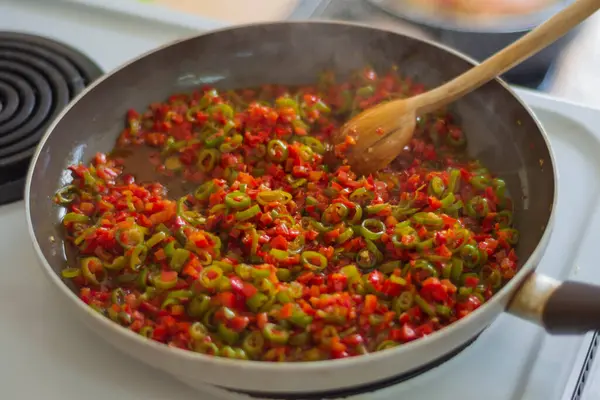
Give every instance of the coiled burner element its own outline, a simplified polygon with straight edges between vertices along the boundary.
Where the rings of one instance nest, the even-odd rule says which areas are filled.
[[[29,162],[39,141],[50,123],[71,100],[102,73],[99,67],[86,56],[72,48],[47,38],[21,33],[0,31],[0,204],[4,204],[22,199],[25,179]]]

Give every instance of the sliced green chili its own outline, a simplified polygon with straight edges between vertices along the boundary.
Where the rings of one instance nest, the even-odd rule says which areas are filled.
[[[286,260],[289,256],[289,253],[286,251],[278,249],[271,249],[269,252],[270,255],[274,257],[277,261],[282,261]]]
[[[129,259],[129,266],[132,270],[137,271],[142,265],[145,260],[147,255],[148,249],[145,245],[140,244],[135,247]]]
[[[176,275],[174,279],[170,280],[164,280],[162,275],[161,273],[157,273],[151,277],[151,281],[156,288],[163,290],[167,290],[172,288],[176,286],[178,280]]]
[[[415,214],[411,217],[413,222],[433,229],[440,228],[444,225],[443,218],[436,214],[432,212],[420,212]]]
[[[429,262],[426,260],[422,259],[418,259],[414,261],[414,265],[411,267],[415,270],[422,270],[427,271],[430,276],[438,277],[438,272],[434,266]]]
[[[479,196],[475,196],[465,204],[465,209],[468,215],[475,218],[475,217],[482,218],[488,215],[489,211],[489,206],[487,198]]]
[[[502,210],[496,214],[495,218],[502,228],[508,227],[508,226],[512,225],[513,219],[513,214],[511,211],[507,210]]]
[[[239,333],[225,326],[226,325],[222,323],[220,324],[219,324],[217,328],[217,332],[220,338],[225,342],[231,345],[232,345],[238,342],[239,338]]]
[[[494,192],[499,201],[504,200],[506,193],[506,185],[505,181],[499,178],[494,178],[492,181],[492,187],[494,188]]]
[[[519,240],[519,234],[518,230],[511,228],[504,228],[499,230],[497,234],[498,236],[503,238],[509,243],[513,245],[517,244]]]
[[[374,193],[364,188],[358,188],[351,193],[349,197],[351,201],[360,203],[370,201],[375,197]]]
[[[440,177],[436,176],[431,179],[431,180],[429,184],[429,193],[439,198],[441,197],[445,190],[446,189],[443,181]]]
[[[461,132],[453,131],[446,135],[446,140],[449,145],[455,148],[461,148],[465,145],[467,141],[466,137],[463,132]]]
[[[438,304],[438,305],[435,306],[435,314],[436,314],[443,317],[448,318],[452,316],[452,310],[450,307],[443,305]]]
[[[300,142],[309,147],[316,153],[321,154],[321,155],[325,153],[325,147],[322,142],[318,139],[314,137],[310,136],[304,136],[300,138]]]
[[[124,248],[133,248],[143,243],[144,241],[144,232],[142,228],[136,225],[134,227],[126,229],[118,229],[115,234],[115,237],[118,243]]]
[[[145,326],[141,328],[139,332],[140,335],[146,338],[152,338],[153,334],[153,328],[149,326]]]
[[[77,268],[66,268],[61,271],[61,273],[62,277],[66,279],[72,279],[77,277],[81,275],[82,273],[81,269]]]
[[[334,203],[326,208],[323,214],[322,221],[325,223],[332,221],[336,221],[332,219],[335,215],[336,220],[344,220],[347,216],[349,211],[347,206],[341,203]]]
[[[374,95],[375,91],[374,87],[369,85],[370,86],[365,86],[358,89],[356,93],[357,93],[358,96],[365,98],[370,97]]]
[[[74,201],[78,194],[78,190],[75,185],[67,185],[57,191],[55,197],[58,204],[64,206],[68,205]]]
[[[190,335],[193,340],[197,341],[204,340],[208,335],[209,337],[209,332],[207,328],[200,322],[195,322],[190,326],[189,331]]]
[[[314,271],[320,271],[324,270],[327,266],[328,262],[327,263],[327,258],[323,255],[317,252],[313,251],[305,251],[301,253],[301,262],[305,267]]]
[[[197,188],[194,193],[194,197],[199,200],[206,200],[213,193],[215,189],[215,185],[213,181],[212,180],[204,183]]]
[[[362,222],[361,227],[361,233],[364,238],[371,240],[378,240],[385,232],[385,224],[380,220],[370,218],[372,219],[366,219]]]
[[[205,268],[201,272],[199,278],[199,282],[205,287],[209,289],[215,288],[219,283],[220,280],[223,275],[222,269],[218,267],[213,265]]]
[[[470,184],[474,186],[476,189],[484,191],[491,183],[490,179],[486,176],[480,175],[476,175],[478,176],[473,176],[470,180]]]
[[[288,157],[289,152],[288,151],[288,147],[286,143],[282,141],[277,139],[272,139],[274,140],[269,141],[267,147],[267,155],[270,160],[276,162],[281,162],[285,161]]]
[[[241,221],[245,221],[250,219],[254,217],[259,214],[261,211],[260,206],[256,204],[245,210],[236,212],[235,215],[236,220]]]
[[[464,269],[463,264],[464,264],[463,260],[457,258],[453,258],[452,260],[452,264],[450,277],[453,283],[459,283]]]
[[[171,259],[169,263],[170,268],[175,271],[180,272],[190,256],[191,252],[185,249],[174,249]]]
[[[243,349],[250,357],[255,358],[262,354],[265,345],[265,341],[263,336],[260,332],[256,331],[252,331],[243,339],[242,346]]]
[[[394,299],[392,306],[394,311],[398,314],[401,314],[409,309],[413,306],[414,298],[413,294],[408,291],[403,291],[398,297]]]
[[[402,262],[398,260],[393,260],[395,261],[390,261],[383,264],[378,267],[379,271],[383,272],[385,274],[391,274],[397,269],[402,269]]]
[[[288,320],[293,324],[299,327],[304,328],[308,327],[312,322],[313,321],[313,317],[308,315],[305,313],[301,311],[296,311],[290,316]]]
[[[480,253],[477,247],[468,243],[467,245],[463,246],[460,251],[460,255],[467,267],[472,268],[479,264],[480,260]]]
[[[123,256],[118,256],[110,263],[104,263],[104,268],[109,270],[116,271],[123,269],[127,264],[127,258]]]
[[[200,342],[195,343],[193,347],[193,350],[200,353],[209,355],[214,356],[218,356],[219,354],[219,349],[218,347],[215,343],[211,342],[204,341],[200,341]]]
[[[100,283],[98,280],[96,275],[90,269],[90,264],[95,264],[102,267],[102,262],[99,258],[95,257],[88,257],[81,260],[81,270],[83,275],[88,282],[95,285],[99,285]]]
[[[80,223],[89,223],[90,221],[90,217],[86,216],[86,215],[73,212],[71,212],[66,214],[63,218],[63,223],[69,223],[73,222]]]
[[[415,294],[414,298],[414,302],[418,305],[420,309],[428,315],[432,317],[436,316],[435,310],[431,305],[420,296]]]
[[[137,279],[136,286],[142,290],[146,290],[147,288],[148,280],[150,272],[148,268],[142,268],[137,276]]]
[[[442,209],[446,209],[453,205],[456,199],[453,193],[448,193],[446,196],[441,199],[441,205]]]
[[[204,149],[200,151],[198,156],[197,165],[200,170],[204,172],[209,172],[213,169],[219,158],[220,154],[218,150],[214,149]]]
[[[225,196],[225,202],[227,206],[236,209],[240,209],[245,208],[249,206],[251,201],[250,197],[245,193],[238,191],[233,192],[229,193]]]
[[[355,265],[350,264],[345,266],[340,269],[341,273],[342,273],[347,277],[349,281],[358,278],[360,278],[360,273],[359,271]]]
[[[210,297],[202,294],[193,298],[189,303],[187,308],[187,312],[191,317],[200,318],[209,310],[210,306]]]
[[[362,269],[369,269],[374,267],[377,263],[377,258],[375,254],[367,249],[363,249],[357,253],[356,260],[357,265]]]
[[[354,232],[355,231],[351,228],[346,228],[340,235],[336,240],[336,241],[338,244],[342,244],[353,238]]]
[[[308,196],[306,199],[306,204],[309,205],[315,205],[319,204],[319,201],[315,198],[311,196]]]
[[[392,340],[385,340],[379,344],[376,349],[378,351],[380,351],[396,347],[400,344]]]
[[[321,233],[325,233],[331,230],[331,228],[326,226],[322,223],[318,221],[311,219],[309,219],[309,222],[312,227],[318,232]]]
[[[448,184],[448,189],[447,189],[449,193],[455,193],[460,189],[461,174],[460,170],[456,169],[451,169],[449,173]]]
[[[277,202],[281,204],[287,204],[292,199],[292,195],[286,191],[280,190],[266,190],[258,193],[256,198],[258,203],[262,205],[266,205],[268,204]]]
[[[289,332],[278,326],[272,323],[267,323],[263,328],[262,332],[265,338],[269,341],[276,344],[283,345],[287,343],[290,336]]]
[[[147,248],[151,248],[156,245],[163,241],[163,240],[167,238],[167,234],[164,232],[159,232],[155,234],[149,239],[145,243]]]
[[[269,300],[268,296],[262,293],[259,292],[254,294],[254,295],[247,299],[246,303],[248,307],[251,311],[256,312],[260,311],[267,303]]]

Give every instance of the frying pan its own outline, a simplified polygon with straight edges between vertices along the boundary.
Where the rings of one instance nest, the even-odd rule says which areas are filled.
[[[507,311],[542,325],[551,333],[579,333],[600,329],[600,288],[573,282],[562,283],[534,272],[548,242],[552,228],[557,197],[557,176],[548,138],[534,115],[502,81],[496,80],[457,102],[453,110],[468,137],[468,151],[505,180],[514,201],[516,226],[522,232],[517,252],[522,266],[515,277],[487,303],[465,318],[422,339],[388,350],[354,358],[303,363],[273,363],[216,358],[173,348],[145,339],[101,316],[79,300],[74,289],[59,277],[65,263],[60,220],[64,211],[51,202],[55,191],[72,179],[66,169],[71,164],[89,161],[95,153],[110,151],[123,126],[125,112],[130,108],[143,109],[148,103],[207,84],[222,88],[252,87],[267,83],[295,85],[314,82],[320,70],[332,69],[343,75],[369,64],[379,71],[398,64],[401,73],[428,86],[436,86],[473,66],[473,61],[458,53],[436,44],[392,32],[354,24],[334,22],[277,22],[228,28],[179,41],[146,54],[98,80],[71,103],[50,127],[41,142],[31,164],[25,192],[28,228],[43,272],[65,300],[63,311],[78,317],[100,336],[121,350],[192,385],[208,384],[256,395],[293,398],[323,398],[391,383],[451,354],[477,336],[501,313]]]

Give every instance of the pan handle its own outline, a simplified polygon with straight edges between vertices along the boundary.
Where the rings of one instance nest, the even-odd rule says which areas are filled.
[[[600,330],[600,286],[572,281],[561,282],[543,275],[533,273],[527,279],[511,301],[508,311],[517,316],[542,325],[550,334],[578,334]]]

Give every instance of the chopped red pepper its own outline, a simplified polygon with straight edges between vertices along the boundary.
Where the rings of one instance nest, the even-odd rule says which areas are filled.
[[[275,85],[220,93],[208,86],[189,94],[171,95],[165,102],[152,104],[143,113],[129,111],[114,153],[94,155],[91,163],[69,166],[74,182],[57,193],[56,201],[67,209],[63,223],[66,236],[78,253],[64,275],[80,288],[80,299],[130,330],[170,346],[222,356],[267,361],[300,361],[351,357],[416,340],[472,313],[517,273],[518,260],[514,248],[519,234],[512,227],[511,200],[504,194],[506,184],[464,153],[466,136],[450,115],[440,112],[419,122],[407,150],[394,165],[369,176],[358,176],[346,162],[344,153],[357,142],[352,136],[331,147],[330,138],[351,115],[390,98],[423,92],[424,86],[400,77],[395,70],[381,76],[368,67],[339,84],[327,72],[319,85],[291,88]],[[330,146],[338,162],[325,164]],[[147,164],[133,165],[134,161],[147,156]],[[137,152],[144,157],[130,157]]]

